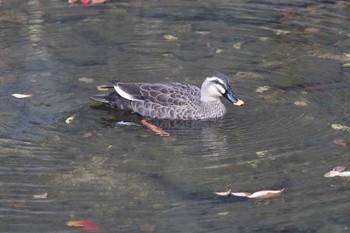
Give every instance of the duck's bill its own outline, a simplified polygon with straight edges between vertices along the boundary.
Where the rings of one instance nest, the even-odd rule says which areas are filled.
[[[224,97],[228,99],[232,104],[236,106],[240,106],[244,105],[244,101],[241,100],[236,97],[232,90],[227,90],[225,94],[224,93]]]
[[[237,106],[241,106],[244,105],[244,101],[240,100],[238,100],[238,101],[233,103],[233,105]]]

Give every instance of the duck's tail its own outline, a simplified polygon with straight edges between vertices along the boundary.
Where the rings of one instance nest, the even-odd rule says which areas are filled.
[[[107,104],[113,107],[123,110],[130,110],[130,100],[127,100],[123,98],[116,92],[110,92],[112,93],[108,93],[98,94],[90,97],[90,99],[103,103]]]

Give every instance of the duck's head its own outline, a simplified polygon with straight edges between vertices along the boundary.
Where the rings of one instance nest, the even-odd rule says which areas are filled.
[[[232,104],[238,106],[242,106],[245,102],[237,98],[228,82],[228,77],[224,74],[219,72],[215,72],[205,79],[202,85],[201,90],[201,100],[205,102],[212,101],[216,100],[222,96],[229,100]]]

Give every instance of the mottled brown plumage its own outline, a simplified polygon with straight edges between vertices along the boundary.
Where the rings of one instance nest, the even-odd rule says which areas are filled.
[[[111,106],[119,109],[132,111],[146,117],[162,119],[201,120],[216,118],[222,117],[225,114],[226,110],[219,98],[222,96],[226,98],[235,105],[243,106],[243,101],[239,100],[234,94],[228,82],[227,76],[218,72],[214,72],[211,76],[207,77],[204,81],[201,88],[188,84],[171,82],[169,83],[127,83],[111,81],[112,85],[103,86],[107,88],[112,88],[115,90],[108,94],[103,94],[90,97],[97,101],[109,104]]]

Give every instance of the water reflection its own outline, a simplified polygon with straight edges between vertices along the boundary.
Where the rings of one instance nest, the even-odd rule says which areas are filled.
[[[110,0],[107,4],[96,6],[69,5],[66,1],[39,1],[1,0],[1,4],[0,67],[1,110],[0,117],[0,174],[2,230],[8,232],[51,232],[76,230],[63,225],[67,219],[93,219],[108,232],[138,232],[143,224],[155,225],[155,231],[194,232],[327,232],[345,232],[349,229],[348,183],[343,179],[325,179],[322,175],[336,165],[347,165],[348,148],[331,144],[334,137],[350,141],[348,132],[332,130],[331,123],[349,125],[349,84],[348,55],[349,27],[346,17],[350,6],[346,1],[296,1],[292,3],[269,1],[209,1],[149,2],[141,1],[123,2]],[[116,125],[117,120],[138,122],[134,115],[96,106],[87,98],[96,92],[96,86],[114,78],[123,81],[177,81],[200,85],[204,77],[216,69],[229,74],[233,88],[247,103],[243,108],[228,107],[228,114],[219,121],[200,123],[154,121],[173,135],[167,138],[158,137],[144,127]],[[239,199],[218,199],[211,192],[229,189],[240,191],[254,191],[262,189],[278,189],[283,187],[287,188],[282,198],[262,201]],[[14,99],[11,93],[34,93],[30,99]],[[178,37],[176,41],[166,41],[163,36],[169,34]],[[47,199],[35,199],[33,195],[48,193]],[[85,83],[78,80],[84,77],[93,79],[93,83]],[[65,118],[75,116],[74,121],[67,126]],[[264,92],[255,92],[262,85],[270,88]],[[298,100],[306,105],[295,105]]]

